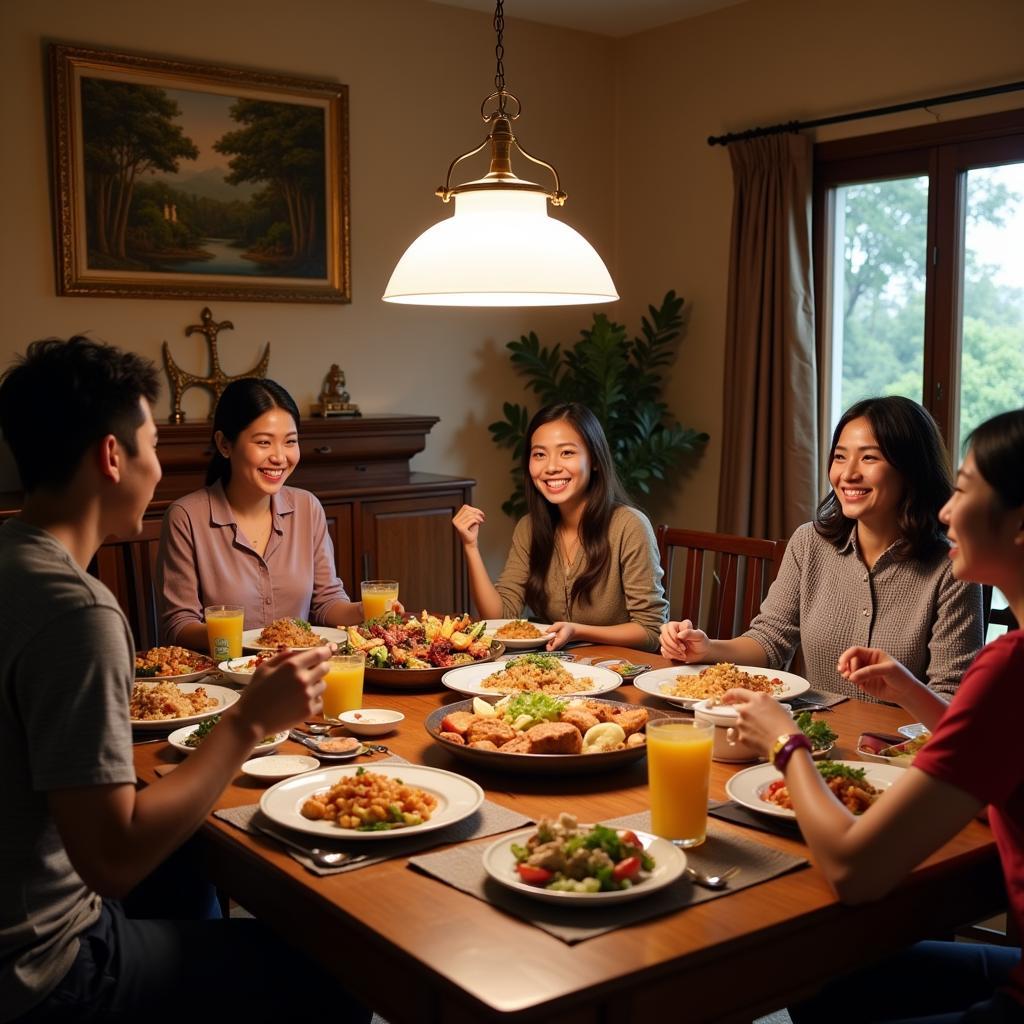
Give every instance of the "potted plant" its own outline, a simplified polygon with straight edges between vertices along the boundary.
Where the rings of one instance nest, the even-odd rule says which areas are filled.
[[[507,344],[514,369],[527,380],[527,388],[538,396],[539,407],[557,401],[577,401],[589,407],[603,425],[621,481],[635,501],[650,492],[652,480],[661,480],[686,455],[700,451],[710,435],[678,424],[661,398],[664,369],[672,363],[684,329],[683,300],[670,290],[658,308],[648,306],[649,317],[641,318],[641,336],[628,340],[625,327],[609,320],[603,312],[594,314],[592,326],[581,331],[581,338],[569,349],[543,347],[534,331]],[[506,514],[519,518],[526,508],[520,464],[532,411],[522,404],[504,403],[504,418],[488,426],[496,445],[512,450],[514,487],[511,497],[501,505]]]

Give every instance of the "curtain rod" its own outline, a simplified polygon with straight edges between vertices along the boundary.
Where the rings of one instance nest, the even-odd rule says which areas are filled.
[[[792,121],[764,127],[757,127],[740,132],[708,137],[708,146],[725,145],[750,139],[785,133],[794,133],[804,129],[887,115],[900,112],[1024,90],[1024,80],[1011,83],[903,103],[806,121]]]

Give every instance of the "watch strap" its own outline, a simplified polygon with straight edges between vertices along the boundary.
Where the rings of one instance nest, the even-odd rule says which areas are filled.
[[[780,773],[784,773],[789,760],[795,751],[802,748],[810,753],[812,749],[811,742],[803,732],[799,732],[780,736],[773,747],[769,758],[770,762]]]

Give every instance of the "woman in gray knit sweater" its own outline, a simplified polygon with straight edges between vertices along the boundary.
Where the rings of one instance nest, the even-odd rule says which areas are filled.
[[[661,630],[661,654],[687,663],[728,661],[743,665],[783,669],[801,647],[809,680],[814,688],[865,697],[836,670],[840,654],[850,646],[880,647],[938,693],[951,695],[983,641],[981,587],[956,580],[952,573],[944,530],[937,515],[952,491],[948,457],[937,427],[929,413],[910,399],[896,396],[859,401],[844,414],[834,432],[829,459],[830,491],[819,505],[814,522],[799,527],[791,537],[778,575],[748,631],[733,639],[712,639],[687,620],[667,623]]]
[[[629,502],[616,475],[608,444],[597,417],[580,403],[555,403],[540,410],[529,424],[523,458],[528,514],[517,524],[506,566],[496,584],[492,582],[478,548],[479,528],[487,517],[481,510],[465,504],[452,520],[464,547],[473,601],[485,618],[519,618],[527,607],[542,620],[553,624],[553,634],[546,647],[553,651],[573,639],[655,650],[667,609],[655,536],[649,520]]]

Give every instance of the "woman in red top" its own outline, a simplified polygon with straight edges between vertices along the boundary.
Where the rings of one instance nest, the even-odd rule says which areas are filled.
[[[873,696],[899,704],[934,732],[906,775],[860,817],[854,817],[832,796],[800,741],[784,742],[795,731],[791,720],[769,696],[735,689],[726,698],[737,706],[740,738],[777,754],[801,829],[817,864],[844,902],[857,903],[882,898],[917,865],[956,834],[986,806],[1005,874],[1012,913],[1019,928],[1024,924],[1024,762],[1012,732],[1024,719],[1024,630],[1015,629],[994,640],[977,655],[949,706],[881,650],[854,646],[840,656],[838,671]],[[1024,976],[1019,949],[927,941],[852,978],[837,979],[810,1002],[791,1011],[794,1021],[888,1021],[925,1022],[1024,1021]],[[952,496],[940,513],[951,543],[950,553],[956,578],[993,585],[1005,594],[1018,623],[1024,619],[1024,412],[1024,408],[994,417],[974,430]]]

